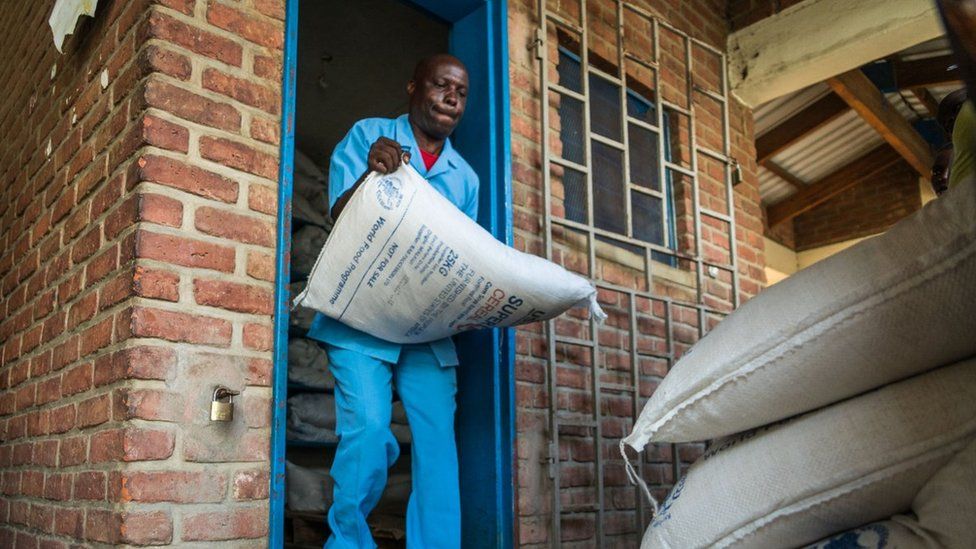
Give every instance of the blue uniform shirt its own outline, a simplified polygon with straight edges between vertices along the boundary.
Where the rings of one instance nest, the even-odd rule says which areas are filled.
[[[330,161],[329,178],[329,194],[330,208],[346,190],[352,187],[367,170],[367,157],[370,146],[382,135],[399,143],[410,156],[410,164],[438,191],[472,219],[477,217],[479,180],[472,168],[453,148],[448,138],[445,142],[439,157],[428,172],[425,166],[406,114],[394,119],[372,118],[357,122],[335,148]],[[383,340],[353,328],[319,313],[315,317],[308,336],[338,347],[359,352],[390,363],[398,362],[402,345]],[[453,366],[459,364],[455,347],[450,337],[429,343],[430,347],[442,366]],[[435,216],[439,212],[428,212]]]

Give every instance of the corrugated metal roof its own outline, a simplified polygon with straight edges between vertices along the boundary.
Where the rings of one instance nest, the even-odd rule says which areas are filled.
[[[814,183],[883,143],[881,136],[853,111],[849,111],[799,140],[770,159],[792,175],[808,184]],[[754,110],[755,130],[757,137],[787,120],[792,116],[830,92],[830,88],[824,83],[819,83],[759,106]],[[768,205],[780,201],[796,192],[796,186],[760,166],[758,174],[761,198]],[[885,94],[886,98],[902,117],[911,122],[929,115],[924,105],[909,90]],[[901,60],[912,60],[944,55],[951,51],[947,40],[943,37],[926,42],[905,50],[898,55]],[[960,85],[930,86],[929,91],[937,102]]]
[[[793,145],[774,156],[771,160],[802,180],[808,182],[815,182],[882,143],[880,135],[852,110],[839,116],[830,122],[805,136]]]
[[[754,110],[755,132],[757,136],[776,126],[791,116],[822,97],[830,93],[830,87],[822,82],[810,86],[794,93],[775,99],[760,106]]]

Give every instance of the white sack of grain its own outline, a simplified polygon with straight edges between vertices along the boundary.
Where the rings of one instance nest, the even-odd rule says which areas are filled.
[[[916,376],[794,419],[715,441],[708,451],[689,469],[659,508],[644,537],[642,548],[751,547],[792,547],[817,541],[830,534],[883,519],[908,509],[919,492],[934,474],[973,439],[976,429],[976,358]]]
[[[318,389],[330,389],[334,387],[335,381],[333,376],[329,369],[328,357],[326,351],[315,341],[303,338],[292,338],[288,344],[288,382]]]
[[[307,306],[379,338],[396,343],[419,343],[437,340],[465,330],[509,326],[553,318],[573,306],[587,306],[598,319],[606,318],[596,301],[596,290],[588,281],[547,260],[518,251],[498,241],[433,188],[406,162],[396,172],[386,175],[371,173],[347,204],[313,268],[305,291],[296,299],[294,304]]]
[[[894,516],[888,520],[867,525],[833,536],[809,546],[808,549],[836,549],[842,547],[858,548],[929,549],[976,547],[976,460],[976,441],[973,441],[955,456],[927,482],[914,499],[911,512]]]
[[[649,442],[703,441],[749,429],[802,413],[976,354],[976,179],[953,188],[883,234],[861,242],[770,287],[729,315],[679,360],[647,402],[626,443],[639,451]]]

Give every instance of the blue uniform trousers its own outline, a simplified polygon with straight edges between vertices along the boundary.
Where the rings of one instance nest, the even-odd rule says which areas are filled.
[[[460,548],[460,514],[458,468],[454,429],[456,371],[454,367],[442,367],[428,345],[404,345],[396,364],[383,361],[358,352],[328,345],[329,367],[335,378],[336,428],[339,441],[331,473],[334,480],[334,499],[327,518],[333,534],[324,545],[326,549],[376,547],[365,519],[379,500],[387,480],[387,470],[399,456],[399,447],[390,429],[393,383],[403,402],[412,434],[412,489],[407,510],[407,547],[413,549]]]

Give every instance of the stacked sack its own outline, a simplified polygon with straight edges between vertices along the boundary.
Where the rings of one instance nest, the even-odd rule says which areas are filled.
[[[631,434],[620,443],[640,452],[647,443],[713,440],[708,450],[689,470],[659,507],[643,538],[642,547],[798,547],[847,531],[844,540],[901,539],[897,547],[936,547],[948,540],[965,540],[964,547],[976,544],[976,520],[946,520],[961,509],[973,516],[976,487],[972,446],[976,427],[976,180],[958,186],[884,234],[818,263],[773,286],[726,318],[677,363],[645,406]],[[651,495],[630,463],[627,473]]]

